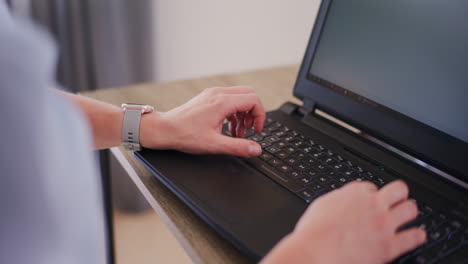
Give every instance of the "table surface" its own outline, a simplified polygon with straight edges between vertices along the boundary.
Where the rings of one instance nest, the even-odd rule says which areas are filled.
[[[148,83],[116,88],[105,89],[81,93],[83,95],[113,104],[118,105],[125,102],[154,105],[158,111],[166,111],[184,103],[206,88],[227,86],[246,85],[254,87],[267,111],[274,110],[286,101],[301,103],[293,97],[292,90],[299,66],[285,66],[246,72],[220,75],[195,79],[176,81],[164,83]],[[132,152],[125,151],[122,147],[111,148],[111,153],[116,157],[148,201],[172,232],[194,263],[250,263],[250,261],[228,242],[221,237],[196,215],[168,189],[145,169],[133,156]]]

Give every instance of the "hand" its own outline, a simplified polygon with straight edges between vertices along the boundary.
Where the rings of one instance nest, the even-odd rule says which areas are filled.
[[[408,199],[408,187],[401,181],[396,181],[383,187],[379,192],[371,182],[354,182],[321,197],[314,201],[297,224],[295,230],[280,242],[264,260],[263,264],[270,263],[381,263],[389,262],[401,255],[421,245],[426,240],[426,234],[423,229],[413,228],[396,233],[397,228],[416,218],[418,212],[415,202]]]
[[[209,88],[183,105],[164,113],[156,112],[142,116],[140,135],[140,141],[143,147],[161,149],[174,149],[189,153],[200,154],[227,154],[247,157],[261,155],[261,147],[254,141],[235,137],[242,137],[246,128],[254,127],[257,132],[261,132],[265,119],[265,111],[258,97],[252,88],[241,86],[222,88]],[[226,118],[229,122],[231,133],[234,137],[225,136],[221,134],[222,126]]]

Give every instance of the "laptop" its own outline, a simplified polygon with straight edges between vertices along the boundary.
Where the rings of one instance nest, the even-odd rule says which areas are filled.
[[[403,179],[410,187],[410,197],[418,202],[419,214],[416,220],[399,229],[418,226],[427,230],[429,239],[423,246],[397,259],[394,263],[455,263],[468,261],[468,35],[466,24],[467,1],[413,0],[323,0],[321,4],[293,92],[302,102],[301,106],[286,101],[278,110],[267,113],[267,120],[262,133],[247,132],[245,137],[260,143],[263,149],[262,156],[247,159],[223,155],[192,155],[170,150],[143,150],[135,153],[136,158],[218,233],[255,261],[266,255],[278,241],[291,231],[306,208],[317,198],[352,181],[370,181],[381,187],[395,179]]]

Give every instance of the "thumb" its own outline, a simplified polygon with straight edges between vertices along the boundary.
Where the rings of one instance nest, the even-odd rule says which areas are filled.
[[[217,145],[217,152],[220,154],[226,154],[238,156],[243,157],[252,157],[260,155],[262,151],[260,145],[254,141],[247,139],[239,138],[235,138],[222,135],[218,135],[215,141],[215,145]]]

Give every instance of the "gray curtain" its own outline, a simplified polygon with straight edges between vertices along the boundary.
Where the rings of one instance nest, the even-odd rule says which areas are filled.
[[[153,15],[153,1],[148,0],[14,0],[9,0],[14,12],[31,17],[48,28],[57,39],[60,51],[57,78],[62,85],[73,92],[119,86],[142,82],[154,81],[154,70]]]

